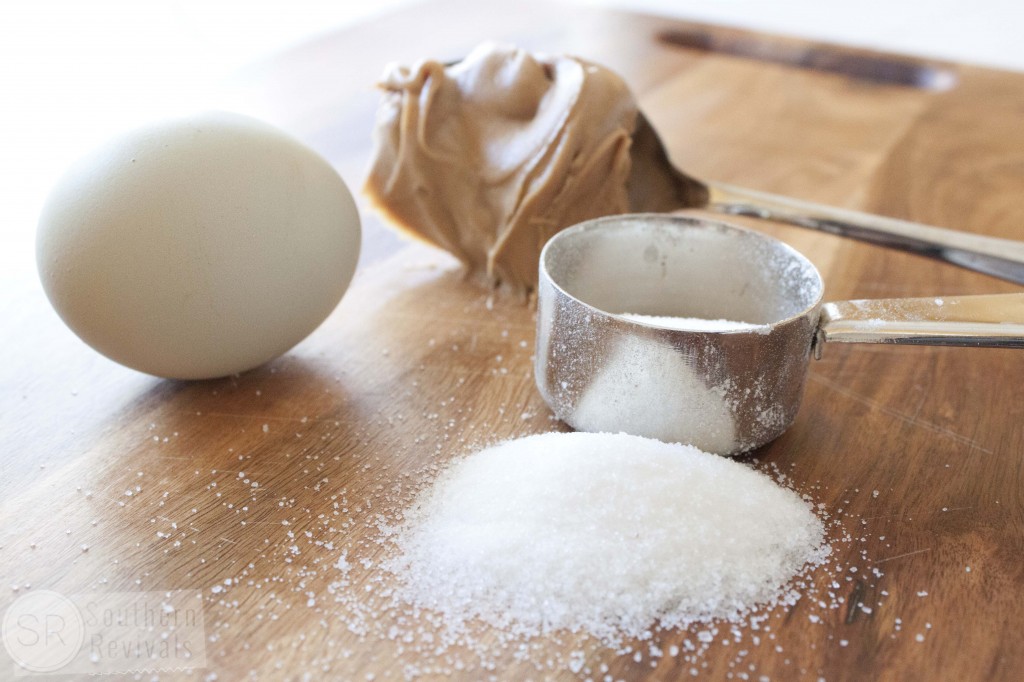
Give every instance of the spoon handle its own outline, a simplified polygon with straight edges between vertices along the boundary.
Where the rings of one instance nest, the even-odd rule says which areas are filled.
[[[708,208],[725,213],[752,217],[804,227],[906,251],[944,261],[1019,284],[1024,284],[1024,242],[979,235],[831,207],[723,184],[709,183],[710,196]]]
[[[819,358],[825,342],[872,343],[1010,348],[1024,348],[1024,294],[996,294],[946,297],[856,300],[826,303],[822,306],[814,347],[815,358]]]

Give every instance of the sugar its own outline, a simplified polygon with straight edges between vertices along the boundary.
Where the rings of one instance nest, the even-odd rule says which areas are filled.
[[[439,612],[452,628],[477,620],[527,636],[559,630],[585,631],[607,642],[646,635],[654,627],[684,627],[721,618],[738,623],[753,610],[778,604],[788,599],[787,583],[803,569],[822,563],[829,554],[822,523],[800,496],[740,462],[703,453],[696,448],[623,434],[547,433],[501,443],[454,463],[413,503],[393,540],[401,551],[388,566],[399,579],[398,595],[415,606]]]
[[[761,325],[746,322],[723,319],[709,319],[689,317],[659,316],[630,313],[622,313],[621,317],[634,321],[640,322],[654,326],[686,331],[711,331],[715,332],[748,330],[757,328]]]
[[[595,373],[576,402],[570,423],[583,432],[620,431],[645,434],[663,441],[691,444],[705,451],[723,454],[737,450],[737,431],[733,413],[734,401],[728,398],[729,382],[710,387],[697,369],[691,366],[692,360],[671,345],[651,344],[640,338],[626,336],[616,340],[601,370]],[[660,396],[660,400],[652,401],[651,395]]]

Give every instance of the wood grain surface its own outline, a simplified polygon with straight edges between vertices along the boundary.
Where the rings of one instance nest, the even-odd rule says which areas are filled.
[[[386,548],[374,541],[377,515],[393,518],[435,467],[486,442],[565,427],[554,421],[533,386],[534,311],[487,295],[463,281],[453,259],[428,247],[402,241],[365,212],[366,247],[352,287],[329,320],[294,351],[262,368],[222,380],[186,383],[145,377],[100,358],[63,327],[32,278],[4,276],[0,376],[0,611],[34,588],[68,593],[200,589],[204,602],[206,667],[193,673],[154,673],[161,679],[400,679],[414,671],[463,679],[675,679],[697,674],[708,679],[1017,680],[1024,669],[1024,415],[1021,398],[1024,353],[1012,350],[831,346],[811,369],[802,411],[789,432],[748,459],[781,470],[833,520],[834,560],[809,578],[819,597],[772,614],[766,629],[733,642],[727,628],[697,660],[587,648],[579,675],[558,662],[582,645],[571,635],[538,642],[527,662],[499,650],[494,669],[450,670],[451,657],[435,660],[387,635],[394,612],[382,611],[366,633],[355,632],[351,602],[336,601],[339,555],[378,562]],[[295,133],[330,159],[354,188],[362,183],[377,96],[371,85],[387,61],[459,57],[482,39],[512,40],[532,49],[568,50],[606,64],[625,75],[679,165],[699,177],[981,234],[1024,238],[1024,75],[958,65],[931,65],[954,81],[936,89],[846,75],[800,55],[833,48],[652,18],[558,6],[442,0],[337,33],[253,67],[224,86],[221,105],[262,117]],[[830,299],[1013,292],[1020,288],[946,265],[820,234],[738,220],[793,244],[821,268]],[[685,631],[659,634],[664,651],[695,636]],[[351,583],[372,586],[373,569],[356,562]],[[688,48],[658,38],[670,30],[690,36]],[[834,62],[884,56],[838,50]],[[0,679],[13,677],[13,662],[0,650]],[[741,39],[758,49],[716,51]]]

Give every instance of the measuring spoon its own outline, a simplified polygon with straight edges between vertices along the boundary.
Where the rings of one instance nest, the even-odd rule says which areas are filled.
[[[549,240],[540,256],[535,374],[538,389],[557,417],[577,430],[627,433],[694,445],[703,450],[729,456],[755,449],[778,437],[792,424],[802,398],[810,357],[819,357],[824,346],[833,342],[886,343],[1024,348],[1024,294],[876,300],[823,303],[824,280],[812,263],[791,247],[764,234],[712,220],[655,214],[632,214],[595,219],[561,231]],[[753,326],[696,330],[672,328],[624,315],[640,315],[744,322]]]
[[[940,228],[898,219],[857,212],[724,184],[699,180],[674,167],[660,138],[644,114],[640,111],[630,147],[631,173],[628,183],[630,210],[637,213],[674,211],[680,209],[702,209],[784,223],[817,230],[933,258],[1024,285],[1024,243],[1016,241]]]

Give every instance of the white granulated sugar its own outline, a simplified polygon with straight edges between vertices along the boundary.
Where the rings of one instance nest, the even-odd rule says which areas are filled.
[[[627,336],[617,340],[600,370],[596,372],[576,403],[570,422],[578,430],[591,432],[618,431],[643,434],[663,441],[691,444],[706,452],[727,453],[737,449],[736,425],[733,414],[734,402],[727,396],[729,385],[708,386],[697,371],[688,363],[688,358],[670,344],[659,345],[640,338]]]
[[[789,596],[785,585],[803,568],[823,562],[830,551],[824,539],[824,526],[801,497],[743,464],[684,446],[622,434],[548,433],[510,441],[479,452],[450,466],[407,512],[394,540],[401,552],[389,566],[399,579],[399,595],[413,604],[441,613],[450,625],[478,620],[528,636],[563,629],[586,632],[608,642],[648,635],[653,628],[682,627],[714,619],[741,620],[756,608],[773,606]]]
[[[757,328],[761,325],[746,322],[723,319],[710,319],[687,317],[644,315],[631,313],[624,313],[619,316],[627,319],[655,326],[686,331],[710,331],[715,332],[748,330]]]

